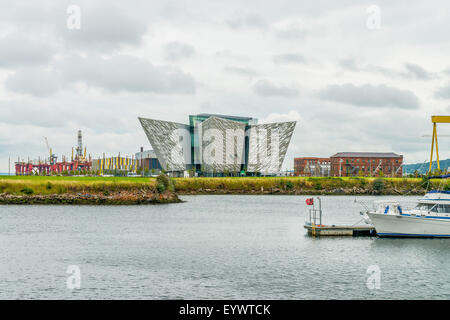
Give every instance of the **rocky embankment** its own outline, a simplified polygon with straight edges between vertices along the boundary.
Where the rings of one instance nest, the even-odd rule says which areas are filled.
[[[240,194],[269,195],[273,194],[288,195],[422,195],[426,193],[426,189],[419,188],[415,189],[406,189],[388,188],[381,190],[375,190],[371,188],[362,188],[355,187],[351,188],[343,188],[323,189],[319,190],[306,188],[302,189],[272,188],[267,189],[261,188],[262,189],[244,190],[214,189],[204,188],[196,190],[182,191],[177,191],[178,193],[183,195],[210,194]]]
[[[154,204],[177,203],[182,202],[174,192],[166,191],[162,193],[150,192],[137,192],[120,191],[112,193],[73,193],[53,194],[39,195],[41,194],[24,195],[20,195],[4,193],[0,193],[0,205],[10,204],[19,205],[47,205],[51,204],[58,205],[137,205]]]

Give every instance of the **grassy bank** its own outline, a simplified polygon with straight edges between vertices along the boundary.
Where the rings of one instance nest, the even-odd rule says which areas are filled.
[[[162,190],[158,190],[155,183],[157,179],[141,178],[126,178],[80,177],[39,177],[32,176],[28,177],[4,177],[0,178],[0,204],[53,204],[86,205],[133,205],[167,203],[176,203],[181,201],[174,192],[166,189]]]
[[[0,193],[17,194],[38,194],[43,195],[73,193],[112,193],[120,191],[140,191],[153,192],[155,189],[155,178],[139,178],[117,177],[57,177],[51,176],[47,177],[35,176],[15,176],[13,177],[0,177]]]
[[[424,194],[427,190],[436,188],[450,190],[450,183],[442,184],[443,180],[432,180],[428,181],[420,178],[371,178],[357,177],[353,178],[323,177],[312,178],[302,177],[248,177],[244,178],[184,178],[176,179],[175,186],[177,192],[182,194],[185,193],[230,193],[291,194],[368,194]]]
[[[299,177],[229,177],[225,178],[174,178],[175,192],[182,194],[308,194],[423,194],[427,190],[435,188],[450,190],[450,183],[440,180],[433,180],[427,181],[420,178],[350,178],[328,177],[315,178]],[[37,194],[42,195],[74,193],[90,193],[106,195],[117,192],[155,192],[156,184],[156,178],[103,177],[32,177],[0,177],[0,193],[20,195],[21,194]]]

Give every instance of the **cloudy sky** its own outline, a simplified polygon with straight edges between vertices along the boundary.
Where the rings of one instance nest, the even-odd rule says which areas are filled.
[[[431,127],[430,116],[434,114],[450,114],[450,6],[449,1],[340,1],[326,0],[304,1],[194,1],[77,1],[0,1],[0,172],[8,172],[8,159],[45,157],[47,153],[43,137],[47,136],[55,154],[69,156],[76,143],[76,131],[81,128],[89,153],[96,158],[104,152],[108,155],[131,155],[142,146],[147,149],[151,147],[138,121],[137,116],[187,123],[189,115],[203,112],[257,117],[260,122],[298,120],[283,168],[293,168],[293,156],[329,156],[340,151],[392,151],[404,155],[406,163],[423,162],[429,157]],[[439,141],[441,158],[449,158],[450,126],[441,125],[438,131],[444,135]],[[80,8],[80,29],[76,27],[71,4]]]

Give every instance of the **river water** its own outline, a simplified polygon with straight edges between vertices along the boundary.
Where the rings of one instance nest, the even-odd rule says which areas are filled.
[[[0,299],[450,299],[450,240],[440,239],[318,238],[308,237],[303,226],[306,216],[305,196],[202,195],[198,196],[183,196],[185,203],[164,205],[144,206],[0,206]],[[324,223],[356,223],[361,217],[358,212],[378,197],[357,197],[345,196],[323,196]],[[418,197],[388,197],[397,199],[406,207]],[[79,289],[69,285],[78,274],[72,270],[79,270]],[[373,268],[380,271],[375,274],[380,281],[373,282]],[[371,290],[367,286],[368,277],[370,284],[380,284]]]

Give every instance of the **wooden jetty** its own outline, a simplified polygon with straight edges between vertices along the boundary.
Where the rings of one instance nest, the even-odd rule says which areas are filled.
[[[351,236],[355,237],[372,236],[377,236],[374,226],[368,224],[366,225],[322,225],[322,212],[321,201],[320,197],[316,197],[319,203],[317,208],[315,205],[315,200],[312,198],[306,200],[306,204],[313,207],[309,210],[309,221],[305,222],[304,228],[307,229],[308,235],[315,236]]]
[[[309,236],[351,236],[355,237],[372,236],[376,236],[376,232],[374,227],[370,225],[359,225],[355,226],[347,225],[315,225],[306,223],[304,227],[307,231]]]

